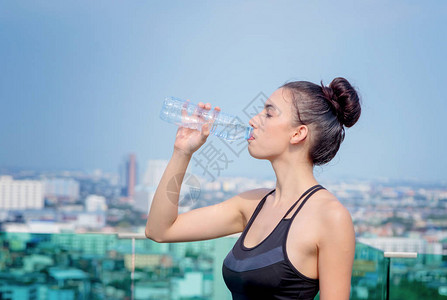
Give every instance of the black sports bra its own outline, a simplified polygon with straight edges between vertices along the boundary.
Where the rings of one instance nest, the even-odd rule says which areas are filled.
[[[234,299],[239,299],[243,300],[250,299],[314,299],[319,290],[319,283],[318,279],[312,279],[300,273],[292,264],[287,256],[286,247],[287,235],[293,220],[307,200],[317,191],[324,188],[320,185],[315,185],[307,190],[292,206],[287,212],[272,232],[264,240],[254,247],[248,248],[244,246],[244,240],[252,224],[259,212],[262,208],[267,198],[274,190],[270,192],[261,200],[250,219],[246,227],[232,249],[228,254],[223,263],[223,276],[226,284],[231,292]],[[284,219],[303,198],[305,198],[290,219]]]

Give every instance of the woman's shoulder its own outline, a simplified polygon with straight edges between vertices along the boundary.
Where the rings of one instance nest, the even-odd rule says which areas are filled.
[[[318,197],[319,201],[318,202],[322,205],[329,206],[329,209],[333,209],[338,210],[344,208],[343,204],[339,201],[337,197],[327,189],[322,189],[317,193],[315,195],[317,199]]]
[[[345,230],[353,228],[352,218],[348,210],[333,194],[326,190],[322,190],[321,193],[317,193],[314,198],[319,201],[314,201],[315,205],[314,208],[317,213],[317,218],[319,225],[323,232],[330,234],[332,230]]]
[[[255,189],[247,190],[243,192],[240,193],[239,196],[245,199],[252,199],[261,197],[262,198],[274,189],[275,188],[257,188]],[[261,200],[260,198],[259,200]]]
[[[229,203],[234,206],[239,207],[239,209],[245,213],[248,210],[246,209],[251,210],[253,206],[256,206],[267,194],[273,190],[274,189],[264,188],[257,188],[255,189],[247,190],[239,193],[234,196],[226,201],[225,202]]]
[[[248,206],[259,203],[263,198],[273,190],[272,188],[257,188],[255,189],[247,190],[243,192],[240,193],[235,197],[237,201],[239,201],[241,205]]]
[[[271,191],[274,189],[270,188],[272,189],[266,188],[255,188],[257,189],[252,189],[243,191],[236,194],[231,198],[244,201],[247,200],[255,200],[255,199],[260,197],[262,198]]]
[[[274,189],[272,188],[257,188],[255,189],[247,190],[238,194],[234,198],[235,201],[237,201],[240,210],[246,220],[252,215],[255,209],[261,200]]]

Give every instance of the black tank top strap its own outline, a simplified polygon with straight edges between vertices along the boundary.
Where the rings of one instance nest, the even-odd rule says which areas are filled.
[[[276,189],[273,189],[273,190],[266,194],[258,204],[255,210],[249,220],[247,224],[246,229],[247,231],[251,226],[251,224],[254,220],[258,214],[259,212],[262,208],[268,196],[272,194]]]
[[[307,195],[298,208],[294,213],[291,218],[293,220],[298,213],[306,202],[313,194],[319,190],[323,189],[325,188],[320,185],[318,185]]]
[[[282,219],[283,219],[290,213],[303,197],[304,197],[311,192],[312,192],[312,195],[315,189],[320,189],[320,186],[322,189],[322,186],[320,185],[314,185],[304,192],[300,197],[289,209],[285,214]]]

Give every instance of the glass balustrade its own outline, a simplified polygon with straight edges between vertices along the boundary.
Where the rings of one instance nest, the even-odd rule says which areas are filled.
[[[443,255],[423,254],[418,254],[416,258],[412,259],[400,258],[391,258],[390,273],[390,300],[394,300],[403,299],[408,300],[425,299],[436,300],[447,299],[447,256]]]
[[[159,244],[145,238],[143,234],[85,234],[65,233],[43,234],[2,232],[0,236],[0,299],[132,299],[204,299],[223,300],[232,299],[223,281],[221,273],[222,262],[238,237],[227,237],[214,240],[188,243]],[[445,257],[438,255],[419,255],[417,259],[405,259],[391,258],[390,299],[446,299],[447,290]],[[351,299],[386,299],[387,283],[387,259],[382,251],[357,242],[352,277]]]

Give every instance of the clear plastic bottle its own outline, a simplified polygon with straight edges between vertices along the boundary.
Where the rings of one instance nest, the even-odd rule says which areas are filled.
[[[214,120],[213,126],[210,131],[213,135],[229,141],[241,139],[249,139],[252,133],[253,127],[241,122],[237,117],[214,110],[206,110],[188,101],[173,97],[168,97],[164,100],[162,109],[160,113],[160,118],[165,121],[180,126],[198,130],[200,131],[203,124],[212,120]]]

